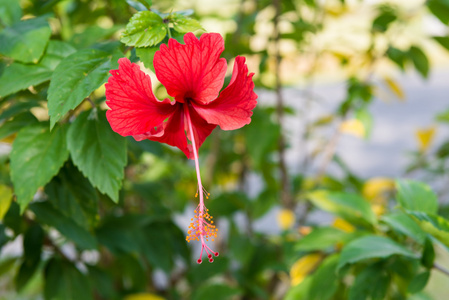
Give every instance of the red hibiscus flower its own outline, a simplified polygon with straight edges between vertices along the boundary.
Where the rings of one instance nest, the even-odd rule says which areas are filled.
[[[108,107],[107,118],[113,130],[123,136],[132,136],[138,141],[147,139],[178,147],[189,158],[195,160],[200,200],[186,240],[201,240],[202,247],[199,264],[204,250],[208,253],[209,262],[213,262],[212,253],[218,257],[218,252],[212,251],[204,242],[216,236],[217,231],[204,204],[204,198],[208,195],[203,188],[199,171],[198,149],[218,124],[223,131],[237,129],[251,122],[252,111],[256,105],[257,96],[254,92],[253,73],[249,74],[244,57],[238,56],[235,60],[230,84],[220,92],[223,85],[227,66],[226,60],[220,56],[224,49],[224,42],[221,36],[215,33],[203,34],[199,40],[191,33],[187,33],[184,37],[185,44],[180,44],[174,39],[169,39],[168,45],[162,44],[153,61],[157,78],[165,87],[169,95],[175,98],[172,102],[168,99],[160,101],[153,95],[150,77],[140,70],[139,66],[130,62],[127,58],[119,59],[119,69],[110,71],[111,75],[106,86],[106,95]]]

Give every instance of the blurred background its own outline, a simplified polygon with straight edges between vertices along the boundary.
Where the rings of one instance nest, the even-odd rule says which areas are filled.
[[[449,278],[449,126],[449,2],[445,0],[414,1],[310,0],[171,1],[95,0],[0,0],[0,219],[0,299],[114,299],[137,300],[180,299],[447,299]],[[224,37],[229,76],[236,55],[245,56],[259,96],[251,124],[234,131],[214,130],[199,151],[201,171],[205,187],[211,195],[205,204],[217,221],[218,237],[210,246],[221,253],[212,264],[196,264],[199,247],[184,240],[196,203],[195,165],[177,149],[148,140],[139,142],[112,134],[105,119],[98,117],[96,125],[108,132],[86,140],[95,141],[100,149],[113,140],[123,144],[122,174],[104,172],[103,177],[121,177],[110,194],[75,154],[75,149],[87,149],[75,132],[83,128],[75,121],[86,120],[89,113],[106,111],[104,88],[108,70],[116,67],[117,58],[127,56],[150,75],[157,98],[169,97],[152,71],[152,57],[166,37],[150,45],[131,44],[122,37],[131,32],[132,16],[148,9],[159,15],[175,38],[181,40],[185,30],[177,25],[181,17],[198,36],[203,32],[218,32]],[[104,77],[62,117],[55,130],[67,132],[66,155],[55,170],[38,183],[29,200],[21,201],[17,193],[24,184],[16,174],[27,171],[27,157],[33,162],[32,145],[55,145],[56,137],[40,144],[36,129],[48,124],[53,82],[70,80],[58,64],[70,63],[71,57],[88,49],[100,50],[109,55],[95,67]],[[36,60],[23,60],[19,47],[42,50]],[[44,19],[48,34],[32,31],[37,27],[26,24],[36,17]],[[51,170],[57,155],[45,153],[49,157],[37,170]],[[32,34],[47,41],[43,46],[31,38]]]

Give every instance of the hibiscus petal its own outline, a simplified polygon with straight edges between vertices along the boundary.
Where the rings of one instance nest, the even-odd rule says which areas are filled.
[[[113,130],[123,136],[143,134],[152,130],[175,112],[176,107],[175,102],[171,103],[169,99],[162,101],[157,100],[152,91],[151,80],[149,76],[142,72],[137,64],[131,63],[126,57],[119,59],[119,69],[109,71],[112,75],[109,79],[106,85],[106,104],[111,108],[107,112],[107,118]]]
[[[153,60],[156,75],[159,80],[166,88],[169,95],[173,97],[179,102],[184,102],[184,98],[190,98],[202,103],[206,103],[216,98],[223,84],[227,66],[225,58],[219,58],[224,49],[224,42],[222,37],[216,33],[203,34],[199,40],[195,37],[193,33],[187,33],[184,37],[185,45],[179,43],[174,39],[169,40],[168,45],[162,44],[159,51],[157,51]]]
[[[160,126],[153,130],[144,134],[137,136],[133,136],[137,140],[142,140],[146,138],[151,140],[156,141],[167,144],[172,146],[177,147],[189,158],[193,158],[192,146],[188,144],[185,132],[186,132],[186,126],[185,117],[183,109],[183,105],[176,105],[176,110],[173,114],[167,121],[163,122]]]
[[[229,85],[222,91],[217,99],[205,105],[196,103],[191,103],[200,116],[205,119],[208,123],[219,125],[222,130],[232,130],[240,128],[251,122],[252,111],[255,107],[257,103],[257,96],[254,92],[254,85],[252,77],[255,73],[248,74],[248,69],[245,63],[245,58],[238,56],[235,60],[231,81]]]
[[[194,109],[190,108],[189,109],[189,114],[192,125],[193,132],[196,145],[197,152],[198,150],[205,140],[212,132],[216,127],[218,125],[212,124],[210,124],[203,119]],[[187,138],[192,142],[191,134],[188,126],[186,126],[187,130]]]

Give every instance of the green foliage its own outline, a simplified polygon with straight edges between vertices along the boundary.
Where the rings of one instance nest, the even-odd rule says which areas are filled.
[[[351,164],[335,154],[339,133],[334,138],[326,134],[339,128],[342,122],[355,118],[363,127],[363,138],[368,139],[376,124],[371,114],[371,104],[381,97],[379,78],[388,83],[389,92],[402,99],[402,88],[394,78],[386,78],[377,70],[386,68],[392,74],[413,69],[426,79],[433,72],[430,59],[431,41],[445,51],[449,50],[449,37],[420,35],[411,39],[403,31],[416,26],[431,13],[447,27],[449,20],[448,0],[430,0],[411,9],[400,4],[371,5],[365,2],[297,0],[277,1],[242,1],[232,6],[224,2],[215,13],[189,9],[177,11],[176,7],[186,7],[179,1],[123,0],[64,1],[0,0],[0,231],[0,249],[11,242],[22,243],[24,252],[0,258],[0,279],[4,299],[87,300],[130,300],[142,293],[157,294],[165,299],[269,299],[273,298],[322,300],[353,299],[431,299],[429,289],[449,245],[448,207],[440,203],[448,194],[435,183],[448,177],[449,140],[415,155],[413,173],[405,176],[421,180],[399,179],[373,194]],[[219,229],[218,238],[210,246],[221,253],[213,263],[196,264],[197,249],[185,242],[188,221],[195,206],[195,176],[193,167],[178,150],[148,140],[137,142],[131,137],[124,138],[113,132],[106,118],[104,84],[122,56],[154,72],[153,61],[155,53],[172,37],[182,44],[185,32],[201,33],[216,29],[226,33],[224,54],[230,68],[235,55],[245,55],[261,101],[252,116],[251,124],[235,131],[214,131],[201,147],[200,160],[205,185],[211,193],[206,203]],[[323,97],[314,91],[315,79],[337,67],[346,92],[328,115],[314,116],[309,111]],[[328,38],[330,25],[367,11],[371,12],[355,38],[361,44]],[[285,106],[278,97],[290,100],[291,94],[283,90],[286,86],[297,87],[300,82],[301,103],[293,108]],[[449,111],[441,111],[434,120],[447,127]],[[154,81],[159,100],[168,97],[164,88]],[[291,152],[299,137],[301,153]],[[280,210],[278,223],[272,216]],[[326,218],[313,218],[309,212]]]

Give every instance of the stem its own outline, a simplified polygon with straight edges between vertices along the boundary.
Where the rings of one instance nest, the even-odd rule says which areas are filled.
[[[195,139],[192,125],[188,107],[188,104],[184,104],[184,110],[186,119],[189,127],[190,137],[190,138],[192,145],[194,157],[196,171],[198,184],[199,204],[199,212],[198,216],[201,226],[203,226],[204,201],[203,192],[203,188],[201,180],[200,170],[199,165],[198,152],[197,152]],[[204,234],[200,234],[200,236],[202,244],[204,244],[203,235]],[[202,233],[203,228],[199,228],[200,232]]]
[[[448,276],[449,276],[449,270],[446,269],[439,265],[435,263],[433,264],[433,268],[434,268],[439,271]]]
[[[284,102],[282,92],[282,85],[280,75],[280,65],[281,61],[280,48],[280,40],[279,21],[279,17],[281,13],[281,0],[273,0],[273,4],[276,10],[276,13],[274,17],[274,29],[275,55],[276,59],[275,68],[276,85],[275,87],[277,104],[277,108],[276,108],[278,123],[280,127],[280,134],[278,142],[279,160],[279,166],[281,174],[281,197],[283,205],[288,208],[293,208],[294,204],[291,197],[290,192],[290,187],[288,175],[288,172],[285,161],[285,141],[283,133],[283,118]]]

